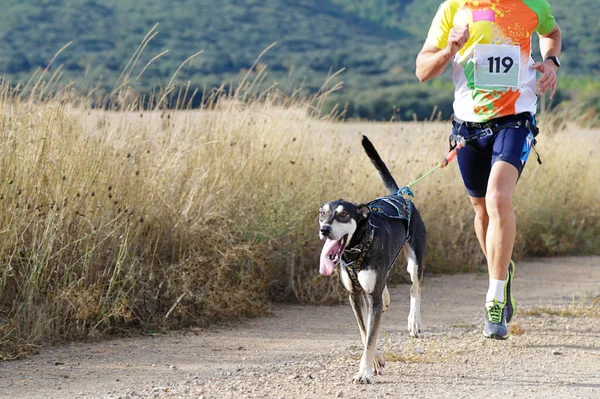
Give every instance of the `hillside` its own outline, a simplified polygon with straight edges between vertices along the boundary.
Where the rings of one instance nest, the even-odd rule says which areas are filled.
[[[130,72],[135,89],[149,93],[155,85],[164,87],[184,61],[198,52],[203,52],[185,65],[176,77],[179,82],[203,89],[237,82],[253,64],[264,49],[276,42],[260,61],[260,68],[267,68],[267,83],[277,82],[285,92],[302,87],[306,93],[317,91],[330,73],[345,69],[340,78],[345,87],[330,100],[348,104],[348,115],[387,120],[395,113],[397,118],[429,117],[435,105],[447,116],[450,112],[451,96],[447,79],[421,86],[414,76],[414,59],[422,44],[430,21],[440,0],[403,1],[379,0],[368,2],[357,0],[245,0],[242,5],[233,0],[175,0],[168,2],[153,0],[138,1],[126,0],[5,0],[0,19],[0,71],[13,83],[26,81],[37,68],[45,68],[59,49],[73,41],[51,66],[55,69],[62,65],[61,80],[64,84],[74,82],[82,89],[100,85],[101,91],[107,92],[117,85],[123,71]],[[558,98],[567,98],[586,86],[586,81],[600,78],[600,32],[597,27],[595,0],[574,0],[568,3],[554,2],[555,14],[565,33],[564,67],[560,74],[575,77],[565,80]],[[144,37],[156,25],[157,33],[148,44],[134,67],[125,69]]]

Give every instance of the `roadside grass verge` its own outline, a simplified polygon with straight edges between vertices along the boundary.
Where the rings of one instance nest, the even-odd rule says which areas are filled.
[[[546,306],[538,305],[528,308],[519,310],[520,314],[528,316],[536,316],[538,317],[546,315],[564,317],[573,317],[578,318],[582,317],[591,318],[600,318],[600,296],[591,297],[587,295],[576,297],[574,294],[571,302],[562,306]]]
[[[274,87],[259,90],[260,74],[253,82],[242,82],[236,90],[206,93],[203,109],[191,110],[183,94],[174,111],[160,106],[149,111],[144,104],[162,104],[163,95],[148,101],[121,90],[109,109],[91,109],[92,99],[67,90],[39,89],[29,96],[5,83],[0,89],[0,358],[11,359],[46,343],[133,331],[153,331],[267,314],[270,300],[288,300],[319,304],[337,302],[346,297],[336,278],[322,278],[318,273],[317,209],[323,201],[340,198],[362,203],[384,194],[382,183],[360,147],[361,134],[369,135],[401,186],[433,167],[446,153],[447,124],[425,122],[364,124],[353,130],[333,115],[317,116],[327,89],[307,100],[281,93]],[[515,196],[520,233],[514,257],[535,255],[598,254],[600,243],[598,132],[571,127],[540,137],[539,149],[545,162],[540,168],[531,158]],[[439,273],[476,270],[484,264],[472,226],[472,213],[455,166],[437,172],[414,187],[415,199],[428,228],[427,273]],[[394,279],[400,282],[405,274],[402,267],[394,268]]]

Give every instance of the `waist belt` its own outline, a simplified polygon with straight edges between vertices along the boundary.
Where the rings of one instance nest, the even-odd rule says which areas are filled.
[[[539,133],[539,129],[534,123],[533,117],[530,113],[526,112],[494,119],[487,122],[473,122],[463,121],[455,117],[453,122],[471,129],[482,129],[479,133],[465,137],[461,135],[451,134],[449,140],[450,150],[453,150],[459,142],[465,145],[469,145],[469,143],[482,137],[493,135],[504,129],[519,127],[524,127],[530,130],[534,138],[532,147],[536,154],[538,163],[542,164],[539,154],[535,148],[537,141],[535,138]]]
[[[530,128],[535,137],[538,131],[533,122],[533,116],[527,112],[497,118],[486,122],[475,122],[463,121],[455,117],[454,121],[461,125],[463,125],[470,129],[474,128],[477,129],[489,129],[497,131],[510,127],[520,126]],[[531,129],[531,127],[535,127],[535,129]]]

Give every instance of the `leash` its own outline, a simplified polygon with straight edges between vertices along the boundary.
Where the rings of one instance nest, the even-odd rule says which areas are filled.
[[[396,193],[406,196],[408,195],[414,197],[414,193],[409,189],[414,185],[422,180],[431,174],[438,169],[444,168],[456,157],[458,153],[465,145],[461,142],[457,142],[456,147],[452,148],[446,157],[433,168],[417,179],[400,188]]]

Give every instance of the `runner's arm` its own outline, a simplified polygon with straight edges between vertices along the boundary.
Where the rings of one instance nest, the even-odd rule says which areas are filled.
[[[467,25],[460,27],[453,27],[448,34],[447,44],[445,48],[441,49],[432,44],[426,42],[417,57],[416,62],[416,76],[421,82],[425,82],[442,74],[448,64],[454,56],[465,44],[469,38],[469,29]]]
[[[540,35],[539,40],[540,50],[544,60],[549,56],[553,56],[560,57],[562,44],[562,38],[561,31],[557,23],[552,30],[548,34],[544,35]],[[554,65],[553,61],[548,61],[548,63]]]
[[[416,60],[416,76],[421,82],[425,82],[442,74],[448,64],[452,59],[454,55],[447,48],[443,49],[440,49],[432,45],[425,43]]]
[[[539,93],[544,93],[550,89],[550,99],[552,99],[556,91],[557,81],[556,73],[558,68],[551,59],[540,63],[533,64],[532,68],[538,70],[542,75],[538,82],[538,89]],[[561,35],[561,31],[557,23],[550,32],[544,35],[540,35],[540,50],[544,60],[551,56],[559,57],[561,52],[561,43],[562,39]]]

